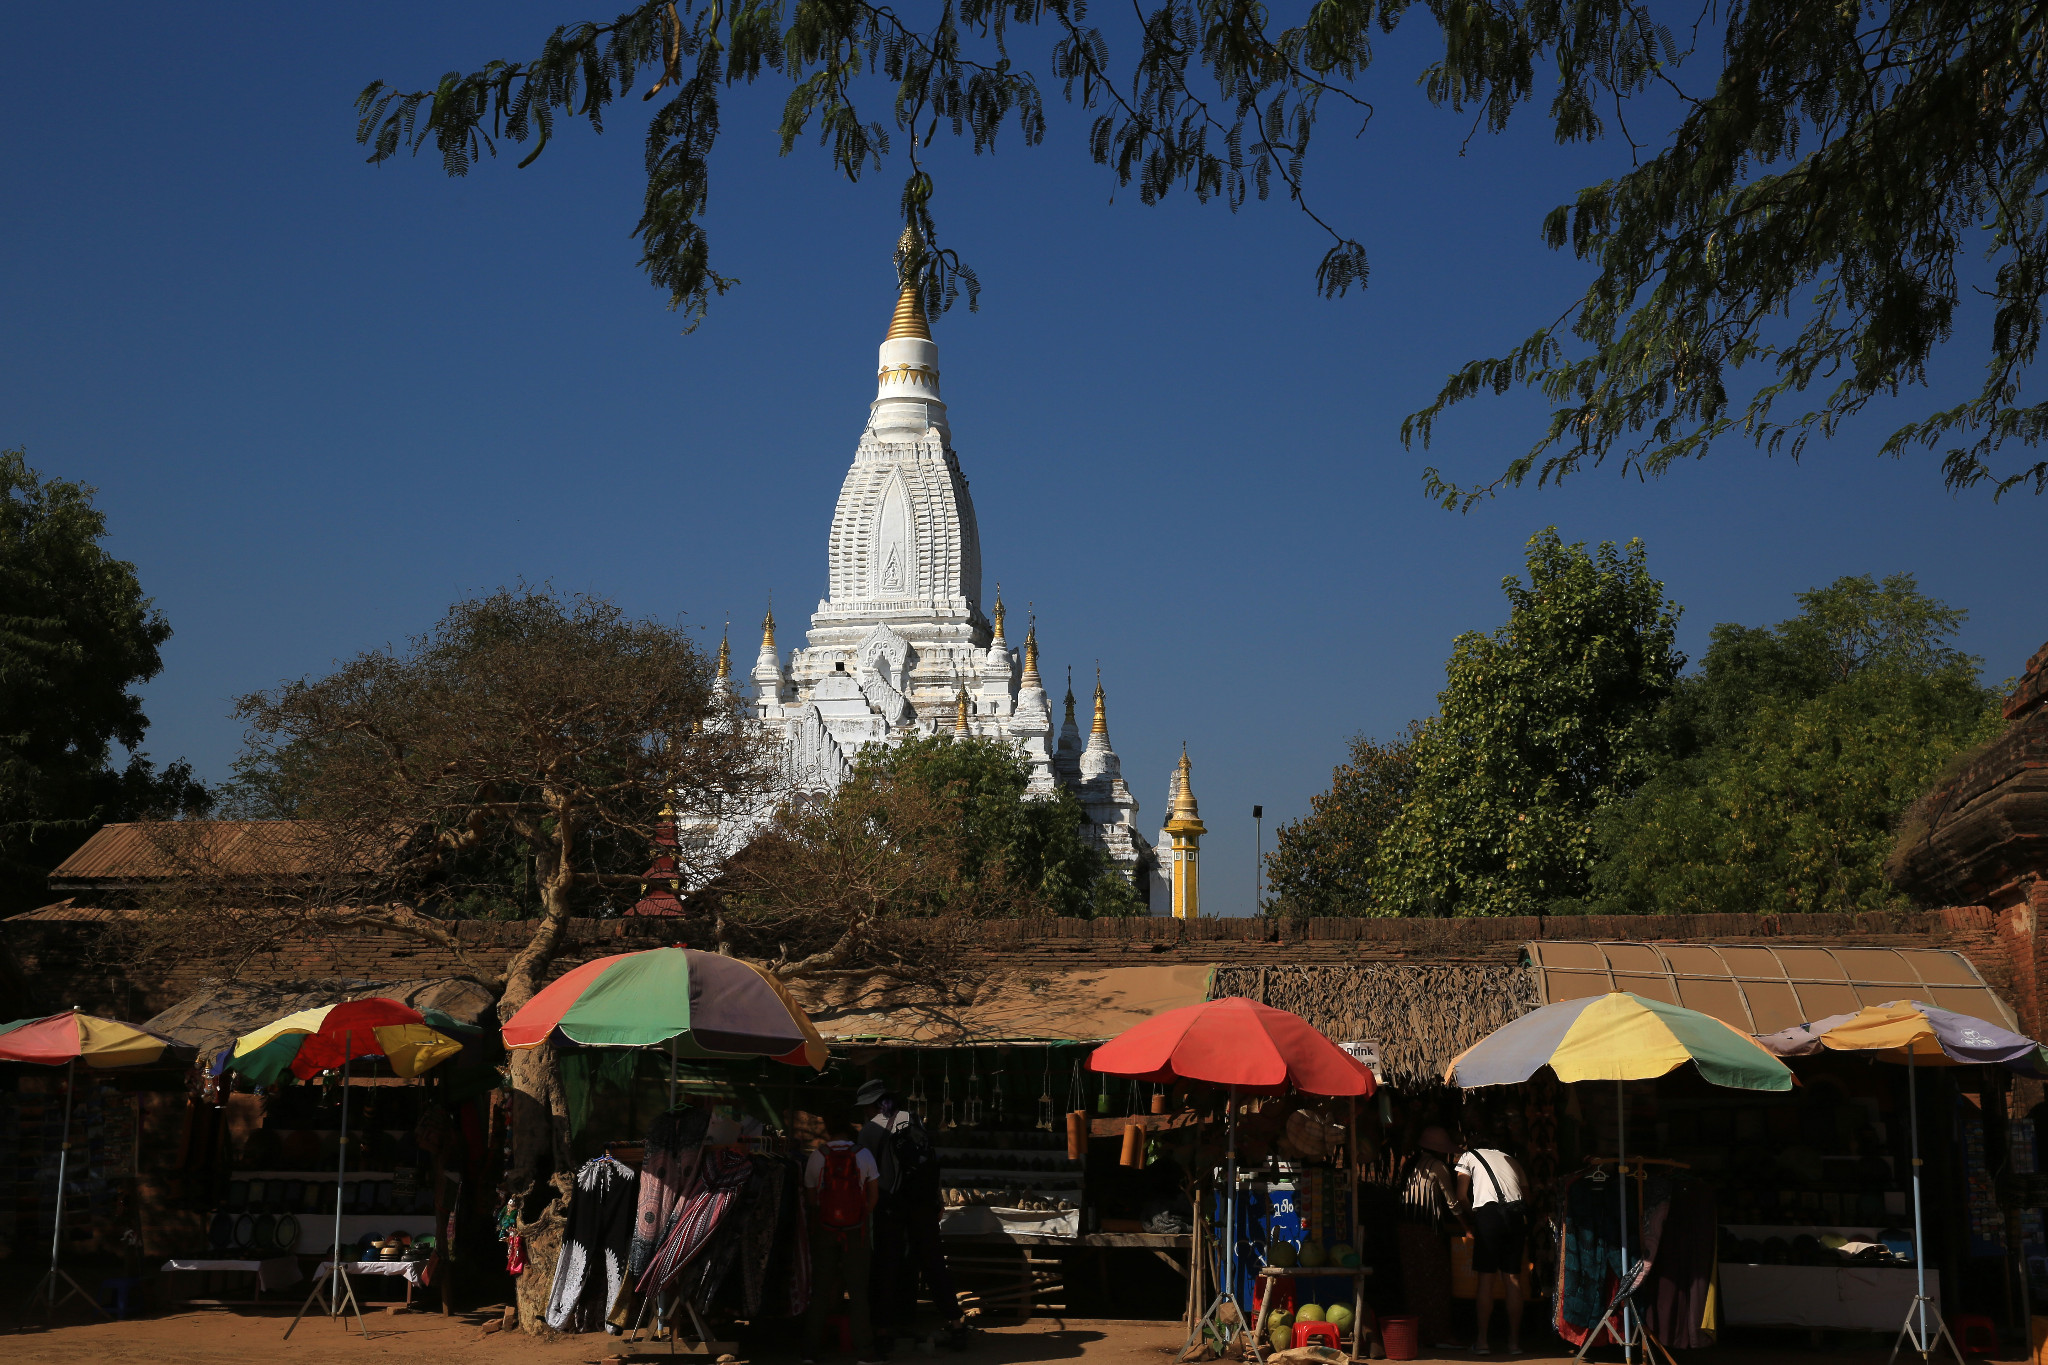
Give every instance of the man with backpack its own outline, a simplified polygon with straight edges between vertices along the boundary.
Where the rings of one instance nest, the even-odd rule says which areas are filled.
[[[809,1216],[812,1290],[804,1325],[804,1365],[812,1365],[824,1347],[827,1319],[844,1311],[849,1321],[852,1346],[863,1365],[875,1365],[870,1308],[870,1288],[873,1215],[879,1196],[879,1173],[873,1154],[856,1143],[857,1122],[836,1118],[829,1126],[830,1140],[809,1155],[804,1176]]]
[[[947,1323],[948,1344],[963,1347],[968,1333],[943,1249],[939,1226],[942,1213],[940,1167],[928,1133],[879,1078],[864,1083],[855,1099],[871,1115],[859,1134],[861,1147],[874,1154],[880,1174],[881,1195],[875,1214],[875,1254],[871,1276],[871,1295],[876,1325],[878,1354],[887,1355],[898,1333],[908,1330],[915,1316],[917,1282],[921,1273],[938,1310]]]

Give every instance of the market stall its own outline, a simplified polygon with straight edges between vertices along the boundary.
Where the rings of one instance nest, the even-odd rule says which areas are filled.
[[[1209,1239],[1198,1225],[1194,1242],[1196,1273],[1189,1278],[1188,1350],[1202,1341],[1221,1354],[1251,1324],[1250,1353],[1258,1359],[1266,1339],[1278,1350],[1315,1342],[1338,1348],[1344,1327],[1351,1328],[1351,1353],[1362,1355],[1366,1328],[1363,1282],[1370,1274],[1350,1244],[1331,1261],[1326,1252],[1331,1234],[1343,1228],[1356,1243],[1357,1217],[1352,1195],[1361,1161],[1358,1097],[1374,1093],[1371,1070],[1294,1015],[1236,996],[1167,1011],[1126,1031],[1096,1052],[1089,1065],[1099,1072],[1157,1084],[1193,1084],[1223,1094],[1224,1140],[1218,1163],[1196,1165],[1190,1190],[1195,1208],[1212,1207],[1214,1298],[1207,1297],[1203,1253]],[[1326,1096],[1348,1101],[1344,1126],[1284,1105],[1258,1111],[1296,1145],[1295,1156],[1326,1159],[1327,1169],[1300,1169],[1298,1183],[1266,1189],[1264,1224],[1259,1223],[1240,1159],[1240,1104],[1244,1097]],[[1334,1278],[1344,1285],[1350,1304],[1325,1305],[1292,1298]],[[1127,1141],[1126,1157],[1133,1165],[1143,1161],[1135,1130]],[[1264,1247],[1248,1246],[1255,1229],[1265,1234]],[[1333,1184],[1342,1198],[1329,1198]]]
[[[1101,1076],[1087,1067],[1092,1048],[1144,1019],[1206,998],[1212,969],[1201,966],[1086,968],[1019,967],[975,975],[944,992],[882,976],[813,989],[804,1004],[834,1052],[862,1074],[883,1077],[932,1133],[942,1171],[946,1257],[983,1313],[1027,1316],[1082,1301],[1172,1302],[1188,1270],[1190,1208],[1180,1180],[1121,1161],[1130,1128],[1144,1132],[1147,1150],[1162,1157],[1191,1152],[1202,1117],[1162,1087]]]
[[[549,1044],[564,1056],[564,1075],[588,1133],[600,1111],[595,1091],[622,1091],[633,1105],[649,1062],[668,1067],[666,1106],[639,1131],[620,1132],[575,1170],[559,1248],[545,1263],[546,1284],[527,1284],[526,1231],[509,1204],[505,1226],[507,1268],[522,1277],[522,1304],[544,1307],[545,1322],[556,1331],[657,1332],[697,1353],[716,1355],[734,1349],[717,1335],[719,1321],[793,1316],[808,1300],[808,1257],[797,1132],[771,1133],[760,1117],[710,1102],[686,1080],[770,1060],[790,1068],[824,1069],[828,1055],[818,1032],[776,979],[739,959],[677,947],[601,958],[573,969],[540,991],[504,1026],[505,1045],[516,1050]],[[733,1075],[727,1083],[765,1105],[767,1091]]]

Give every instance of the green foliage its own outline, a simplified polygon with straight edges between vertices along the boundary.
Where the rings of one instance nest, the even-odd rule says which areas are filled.
[[[1991,303],[1980,333],[1985,379],[1972,399],[1904,422],[1881,449],[1942,448],[1948,485],[2048,488],[2048,460],[1995,470],[2004,443],[2037,446],[2048,433],[2048,405],[2021,401],[2022,381],[2038,354],[2048,276],[2048,99],[2042,7],[2023,0],[1899,0],[1872,6],[1746,3],[1667,14],[1613,0],[1430,0],[1443,51],[1420,75],[1426,94],[1498,130],[1543,87],[1559,142],[1597,140],[1613,118],[1638,154],[1629,173],[1583,190],[1542,225],[1547,242],[1594,264],[1598,275],[1561,319],[1502,355],[1466,364],[1402,431],[1425,444],[1448,407],[1486,392],[1532,386],[1553,406],[1544,436],[1491,483],[1466,488],[1429,469],[1425,486],[1452,506],[1536,476],[1545,483],[1610,458],[1649,474],[1743,436],[1794,456],[1878,398],[1918,382],[1955,331],[1964,290],[1981,288]],[[790,83],[778,133],[785,153],[814,128],[837,170],[855,180],[900,146],[909,164],[901,202],[917,244],[910,267],[937,312],[971,276],[937,241],[922,150],[942,129],[987,151],[1007,123],[1030,145],[1044,137],[1043,92],[1012,51],[1023,29],[1045,32],[1047,70],[1088,119],[1087,152],[1149,205],[1177,188],[1233,208],[1279,189],[1329,236],[1316,284],[1329,297],[1367,283],[1365,248],[1313,211],[1305,187],[1311,141],[1326,99],[1362,134],[1373,110],[1360,94],[1375,42],[1418,8],[1405,0],[1318,0],[1278,18],[1270,7],[1169,0],[1139,11],[1134,51],[1117,61],[1082,0],[947,0],[917,26],[870,0],[651,0],[608,22],[560,26],[531,61],[497,60],[409,93],[378,80],[360,94],[358,136],[377,162],[433,143],[449,175],[462,175],[501,138],[546,148],[558,116],[588,119],[593,129],[644,73],[669,97],[648,124],[641,263],[693,321],[734,282],[713,272],[702,224],[722,89],[772,76]],[[1647,91],[1677,104],[1677,124],[1658,146],[1636,143],[1628,102]],[[862,79],[881,77],[887,120],[856,99]],[[1701,81],[1688,83],[1686,63],[1719,24]],[[1983,251],[1989,286],[1976,285],[1965,256]]]
[[[1025,798],[1031,768],[1019,749],[1007,740],[941,735],[909,738],[895,748],[869,747],[856,763],[848,800],[865,800],[863,789],[906,789],[922,799],[909,806],[917,817],[899,820],[890,833],[908,841],[944,839],[953,851],[948,866],[960,889],[945,894],[945,902],[984,903],[991,888],[1013,887],[1026,896],[1014,909],[1076,917],[1144,913],[1128,881],[1107,867],[1106,857],[1080,837],[1085,815],[1077,799],[1063,787],[1047,798]],[[928,815],[935,808],[941,815],[936,823]],[[901,810],[884,802],[879,810]]]
[[[1323,4],[1318,21],[1268,37],[1263,11],[1204,13],[1173,3],[1142,17],[1141,55],[1128,86],[1111,76],[1107,41],[1087,20],[1086,0],[964,0],[939,6],[926,27],[912,27],[895,10],[862,1],[652,0],[610,21],[559,26],[530,62],[494,60],[470,73],[448,72],[433,89],[406,91],[376,80],[357,97],[358,135],[377,163],[433,143],[448,174],[461,177],[501,139],[537,143],[519,165],[528,165],[549,145],[557,115],[585,118],[600,132],[604,108],[630,91],[643,73],[656,78],[642,100],[675,90],[649,122],[646,152],[648,181],[639,225],[644,267],[695,326],[715,294],[736,283],[713,272],[700,218],[708,201],[709,155],[719,133],[719,91],[773,73],[791,83],[778,132],[784,155],[814,127],[835,168],[852,180],[884,164],[895,128],[909,164],[900,202],[916,246],[904,272],[924,285],[929,311],[944,311],[964,285],[971,305],[979,285],[954,252],[940,249],[929,206],[935,187],[919,153],[943,129],[987,152],[1006,123],[1030,146],[1045,135],[1043,96],[1034,75],[1012,63],[1010,25],[1051,28],[1050,68],[1069,100],[1096,111],[1087,139],[1091,155],[1152,204],[1177,185],[1238,208],[1252,192],[1264,200],[1277,180],[1304,211],[1303,165],[1318,105],[1326,95],[1353,107],[1363,124],[1370,107],[1328,77],[1355,78],[1369,56],[1370,6]],[[1366,280],[1364,249],[1310,214],[1334,240],[1318,269],[1319,289],[1337,295]],[[888,85],[889,123],[867,117],[854,97],[861,78],[878,74]],[[1218,92],[1205,100],[1191,85],[1191,69],[1213,73]]]
[[[0,451],[0,909],[22,909],[41,902],[46,873],[107,821],[205,811],[210,797],[185,763],[175,761],[160,772],[140,753],[113,767],[113,745],[136,749],[149,723],[132,688],[160,672],[159,649],[172,631],[142,590],[132,564],[112,558],[101,544],[107,528],[89,487],[38,473],[18,450]]]
[[[1267,914],[1287,916],[1331,916],[1372,914],[1378,903],[1373,884],[1381,842],[1412,794],[1415,776],[1415,747],[1422,726],[1413,722],[1396,740],[1380,741],[1359,734],[1350,741],[1349,761],[1334,768],[1330,789],[1312,798],[1310,815],[1277,827],[1275,848],[1265,859],[1270,900],[1261,908]]]
[[[1663,772],[1631,798],[1598,817],[1599,860],[1588,907],[1606,913],[1853,911],[1885,908],[1899,901],[1881,872],[1899,816],[1951,758],[1998,732],[1997,695],[1976,683],[1978,662],[1949,644],[1967,614],[1921,594],[1911,574],[1876,582],[1864,575],[1799,595],[1802,614],[1771,629],[1717,626],[1700,673],[1684,680],[1666,710],[1667,758]]]
[[[1952,339],[1965,290],[1988,293],[1985,378],[1975,398],[1902,424],[1881,447],[1888,454],[1943,446],[1948,486],[2048,487],[2048,460],[1998,473],[1989,461],[2007,440],[2034,447],[2048,431],[2048,405],[2019,402],[2022,377],[2037,357],[2048,276],[2048,222],[2041,203],[2048,166],[2043,8],[2026,0],[1901,0],[1871,5],[1737,3],[1727,8],[1712,90],[1685,90],[1675,70],[1682,55],[1670,31],[1639,8],[1605,1],[1590,8],[1542,0],[1498,7],[1461,0],[1446,11],[1464,19],[1431,81],[1437,99],[1482,101],[1495,128],[1535,89],[1539,65],[1553,61],[1562,80],[1551,106],[1559,140],[1593,139],[1603,131],[1597,105],[1658,85],[1682,97],[1681,121],[1658,153],[1553,211],[1543,227],[1548,243],[1594,263],[1599,272],[1562,327],[1543,327],[1506,355],[1469,364],[1451,377],[1433,405],[1404,423],[1404,436],[1425,441],[1446,407],[1485,391],[1529,385],[1554,405],[1545,435],[1490,486],[1462,490],[1431,471],[1429,487],[1449,505],[1522,481],[1541,461],[1540,483],[1619,454],[1625,468],[1656,474],[1729,435],[1797,456],[1813,436],[1829,437],[1870,402],[1922,381],[1937,349]],[[1731,392],[1731,372],[1753,364],[1766,374],[1747,396]],[[1981,251],[1991,267],[1986,286],[1976,286],[1965,258]],[[1778,412],[1787,395],[1805,412]]]
[[[1594,555],[1548,528],[1528,543],[1528,584],[1511,577],[1502,586],[1512,605],[1508,622],[1491,635],[1467,633],[1456,640],[1437,714],[1425,723],[1413,744],[1413,792],[1381,837],[1373,885],[1375,914],[1498,915],[1535,913],[1555,901],[1584,895],[1593,862],[1592,821],[1598,808],[1631,793],[1654,773],[1659,741],[1658,714],[1684,661],[1673,647],[1678,611],[1649,574],[1642,543],[1602,544]]]

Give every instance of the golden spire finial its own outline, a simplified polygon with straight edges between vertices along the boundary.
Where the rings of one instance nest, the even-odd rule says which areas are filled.
[[[954,731],[955,735],[965,735],[969,733],[969,701],[966,689],[963,684],[958,691],[956,702],[956,713]]]
[[[921,253],[918,249],[918,239],[913,229],[906,226],[895,253],[900,288],[898,302],[884,341],[891,341],[904,338],[932,340],[925,312],[917,267]]]
[[[1004,633],[1005,609],[1001,596],[1000,584],[998,584],[992,617],[993,629],[993,636],[998,639],[1002,638]]]
[[[1173,820],[1199,820],[1198,809],[1191,787],[1191,764],[1184,745],[1177,771],[1177,780],[1171,810]]]
[[[1097,665],[1097,681],[1094,699],[1094,718],[1092,728],[1092,734],[1107,735],[1106,710],[1106,700]]]
[[[716,677],[721,684],[729,681],[730,667],[729,628],[728,622],[728,634],[722,637],[716,665]]]
[[[772,602],[764,617],[762,643],[762,649],[772,650],[776,649],[775,632],[775,622],[772,614]]]
[[[1027,688],[1037,687],[1042,691],[1042,681],[1040,677],[1038,648],[1035,636],[1035,619],[1028,627],[1024,650],[1024,655],[1022,685]]]

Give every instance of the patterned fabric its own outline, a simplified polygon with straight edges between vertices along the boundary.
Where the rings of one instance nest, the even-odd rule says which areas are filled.
[[[548,1325],[558,1331],[582,1331],[600,1328],[624,1284],[637,1176],[633,1170],[608,1155],[588,1161],[577,1173],[546,1317]]]
[[[638,1282],[643,1276],[675,1211],[695,1177],[703,1140],[712,1113],[708,1106],[700,1105],[667,1112],[656,1117],[648,1129],[629,1259],[629,1275]]]
[[[714,1148],[703,1155],[692,1184],[671,1215],[667,1229],[637,1286],[642,1294],[665,1290],[685,1267],[698,1257],[724,1220],[727,1211],[754,1170],[750,1159],[742,1152]]]

